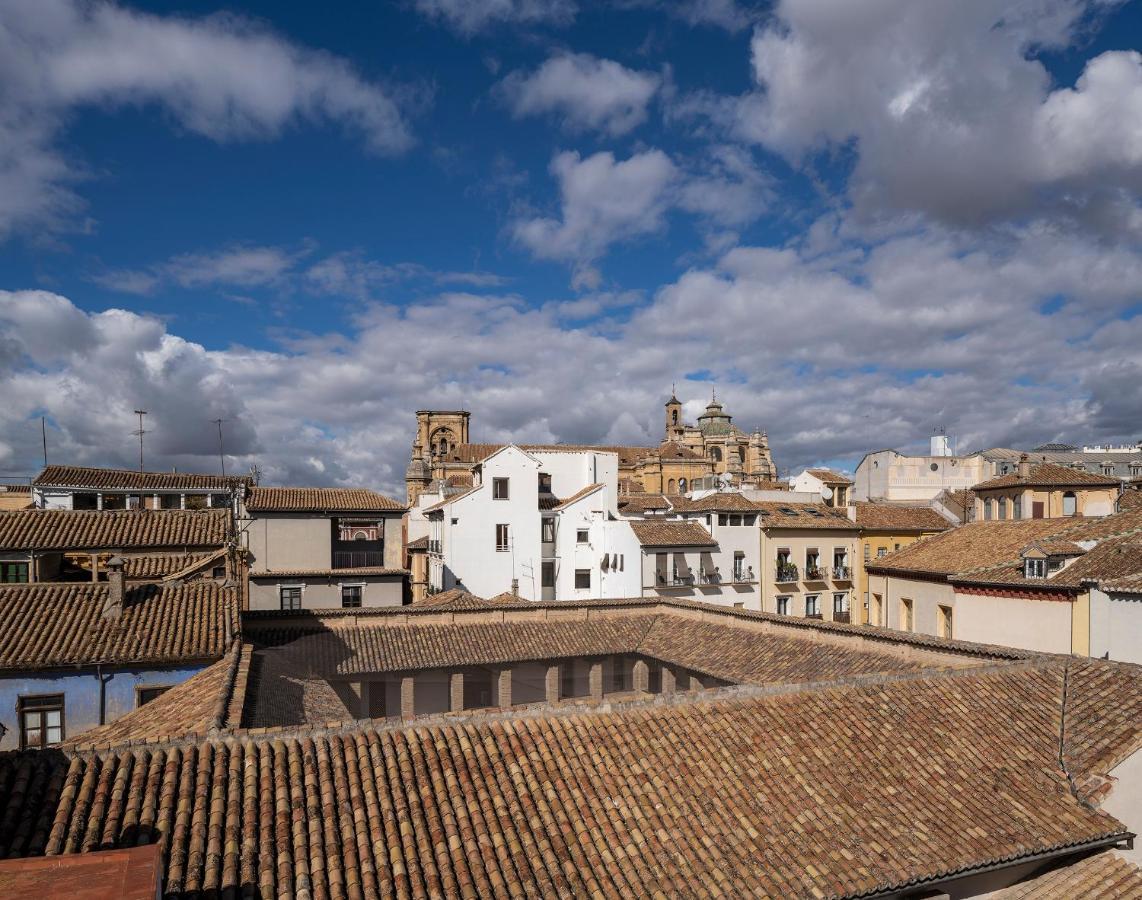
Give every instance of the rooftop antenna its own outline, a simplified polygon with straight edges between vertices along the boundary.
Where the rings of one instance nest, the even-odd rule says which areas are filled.
[[[46,417],[41,415],[41,430],[42,438],[43,460],[44,467],[47,468],[48,462],[46,436]]]
[[[226,473],[223,446],[223,439],[222,424],[224,420],[223,418],[219,418],[212,421],[217,425],[218,435],[219,451],[222,476],[225,477]]]
[[[139,418],[139,428],[131,434],[137,435],[139,439],[139,472],[144,471],[144,448],[143,435],[148,432],[144,428],[143,417],[148,414],[146,410],[137,409],[133,411]]]

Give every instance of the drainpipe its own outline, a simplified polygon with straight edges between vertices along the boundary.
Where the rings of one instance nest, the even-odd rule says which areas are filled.
[[[106,725],[106,685],[114,678],[114,673],[106,674],[103,673],[102,664],[97,664],[97,669],[96,676],[99,682],[99,725]]]

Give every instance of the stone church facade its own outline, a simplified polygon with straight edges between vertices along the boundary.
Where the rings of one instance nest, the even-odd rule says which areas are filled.
[[[773,487],[777,474],[765,432],[758,429],[749,434],[739,429],[714,395],[695,425],[682,420],[682,404],[673,393],[665,405],[665,434],[658,446],[593,446],[580,448],[615,453],[619,460],[620,493],[684,493],[698,486],[712,487],[714,480],[750,487]],[[470,442],[470,413],[462,410],[419,410],[417,414],[417,430],[406,475],[407,503],[415,505],[421,493],[434,483],[442,481],[458,489],[471,486],[473,469],[503,445]],[[573,446],[520,444],[521,449],[577,449]]]

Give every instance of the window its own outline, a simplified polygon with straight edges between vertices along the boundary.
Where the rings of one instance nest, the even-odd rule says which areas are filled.
[[[541,540],[545,543],[550,543],[555,541],[555,518],[545,518],[542,522],[542,535]]]
[[[578,529],[576,535],[576,540],[577,544],[587,544],[589,540],[589,529]]]
[[[509,479],[506,477],[495,477],[492,484],[493,490],[493,499],[498,500],[505,500],[509,499]]]
[[[945,638],[953,638],[953,612],[950,606],[942,605],[938,607],[938,626],[939,636]]]
[[[171,685],[136,687],[136,708],[139,708],[156,699],[170,689]]]
[[[0,565],[0,583],[28,583],[28,563],[24,562],[2,562]]]
[[[741,515],[730,515],[730,526],[741,526]]]
[[[20,697],[17,703],[20,727],[20,749],[33,748],[41,748],[60,743],[64,738],[64,696],[60,694]]]
[[[819,595],[810,594],[805,596],[805,613],[806,617],[820,617],[821,613],[819,599]]]
[[[591,585],[591,569],[575,569],[575,589],[590,589]]]
[[[993,506],[992,501],[988,500],[983,501],[984,516],[985,520],[991,520],[993,517]]]
[[[912,632],[914,627],[913,614],[913,603],[911,599],[901,599],[900,618],[901,619],[900,626],[901,630]]]
[[[226,571],[225,566],[213,566],[211,577],[214,579],[224,579],[226,576]]]
[[[687,489],[687,479],[684,477],[678,479],[678,489],[679,493],[686,493]]]
[[[1063,516],[1074,516],[1076,513],[1076,495],[1072,492],[1068,491],[1063,494],[1062,507]]]
[[[883,546],[878,546],[877,551],[877,558],[881,558],[887,555],[887,547]]]
[[[745,556],[744,552],[740,551],[735,551],[733,561],[733,581],[740,582],[744,580]]]
[[[551,561],[544,561],[541,567],[541,587],[548,588],[555,588],[555,563]]]
[[[341,602],[342,608],[360,608],[362,605],[362,585],[343,585],[341,588]]]
[[[1046,560],[1039,558],[1029,558],[1025,560],[1025,577],[1030,578],[1046,578]]]
[[[864,543],[864,561],[866,562],[870,561],[871,557],[871,545],[868,543]]]
[[[751,527],[756,525],[756,521],[757,519],[756,515],[746,515],[743,520],[744,525]]]
[[[1111,464],[1104,464],[1101,468],[1102,474],[1106,476],[1113,476],[1115,473],[1114,466]]]
[[[849,611],[848,596],[846,592],[833,593],[833,611],[834,617],[845,614]]]
[[[998,513],[997,518],[1004,521],[1007,517],[1007,497],[1001,497],[998,501]]]
[[[282,610],[298,610],[302,608],[302,586],[281,586],[279,589],[280,601]]]
[[[725,514],[718,514],[718,526],[727,526],[728,522],[728,516]]]
[[[776,612],[781,615],[789,615],[789,606],[790,598],[787,596],[780,596],[776,598]]]
[[[1012,501],[1012,518],[1016,520],[1022,519],[1022,494],[1017,494]]]
[[[894,551],[899,551],[901,548],[901,544],[897,542],[898,543],[894,543]]]
[[[497,524],[495,527],[495,548],[497,552],[505,552],[509,550],[509,524]]]

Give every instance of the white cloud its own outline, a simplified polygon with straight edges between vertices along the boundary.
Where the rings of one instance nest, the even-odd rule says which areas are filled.
[[[657,74],[632,70],[612,60],[600,59],[587,54],[565,54],[549,58],[536,71],[526,74],[519,72],[512,73],[499,84],[499,92],[517,118],[542,114],[554,114],[570,130],[595,130],[615,136],[628,132],[646,120],[647,106],[661,84],[661,78]]]
[[[653,294],[594,294],[533,307],[514,295],[445,292],[411,305],[369,302],[344,332],[295,337],[271,350],[201,346],[172,333],[162,321],[118,310],[85,313],[61,296],[40,292],[0,293],[0,465],[7,472],[33,470],[38,461],[38,415],[49,416],[49,451],[53,460],[132,465],[131,409],[150,409],[148,456],[154,466],[210,470],[215,465],[216,437],[209,420],[224,416],[233,469],[259,462],[273,481],[367,484],[399,494],[418,407],[471,408],[474,439],[586,442],[656,440],[663,395],[675,379],[684,398],[704,397],[707,387],[683,382],[684,373],[710,370],[739,425],[767,427],[779,466],[792,467],[834,458],[853,458],[872,446],[918,444],[934,424],[944,423],[964,448],[983,445],[1032,446],[1055,437],[1074,441],[1131,439],[1142,416],[1134,357],[1142,335],[1142,318],[1123,319],[1136,302],[1142,255],[1046,227],[1030,226],[985,238],[933,231],[891,236],[857,259],[846,250],[812,257],[797,250],[739,246],[712,266],[693,268]]]
[[[505,24],[532,25],[544,24],[567,25],[574,19],[578,8],[575,0],[415,0],[416,8],[425,16],[442,22],[461,34],[468,36],[485,29]]]
[[[755,31],[752,43],[753,70],[759,90],[738,98],[695,95],[680,100],[676,111],[692,114],[699,109],[740,138],[760,142],[799,165],[820,152],[852,147],[856,158],[848,192],[860,213],[917,211],[954,224],[969,225],[1042,212],[1107,216],[1111,207],[1119,224],[1135,215],[1132,194],[1142,185],[1142,133],[1138,127],[1142,55],[1111,51],[1091,60],[1075,88],[1052,89],[1051,77],[1034,52],[1069,47],[1090,15],[1113,5],[1083,0],[931,0],[923,3],[895,0],[856,4],[841,0],[782,0],[771,23]]]
[[[103,2],[81,3],[74,0],[39,0],[35,3],[4,3],[0,11],[0,80],[5,86],[0,99],[0,239],[16,228],[62,224],[80,205],[69,185],[83,174],[81,165],[66,159],[55,143],[70,111],[83,106],[156,106],[184,129],[217,141],[270,139],[293,125],[333,123],[362,136],[370,150],[383,154],[400,153],[412,143],[411,134],[391,91],[365,80],[343,59],[296,45],[252,22],[222,14],[199,18],[150,15]]]

